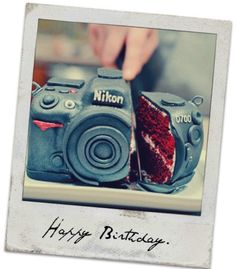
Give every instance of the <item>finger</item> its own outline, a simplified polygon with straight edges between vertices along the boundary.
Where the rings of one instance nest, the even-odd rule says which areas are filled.
[[[140,72],[143,65],[143,56],[142,54],[146,38],[147,38],[148,31],[149,30],[145,29],[132,28],[129,32],[127,37],[126,46],[125,58],[123,66],[123,73],[124,79],[129,80],[130,80],[134,79],[136,75]]]
[[[126,30],[124,27],[118,27],[120,28],[114,27],[110,28],[106,34],[105,43],[104,41],[104,46],[102,49],[102,55],[101,57],[102,63],[104,66],[113,67],[115,66],[115,62],[125,42]]]
[[[96,49],[96,45],[98,37],[97,27],[95,25],[91,24],[88,26],[89,40],[90,44],[95,54],[97,54]]]
[[[143,64],[147,63],[150,58],[155,50],[158,46],[159,42],[158,32],[155,30],[150,30],[150,34],[149,32],[148,37],[142,53],[143,57],[142,62],[143,60]]]
[[[102,25],[91,24],[90,26],[89,24],[89,37],[90,43],[96,56],[100,58],[101,58],[102,49],[104,44],[105,37],[105,33]]]

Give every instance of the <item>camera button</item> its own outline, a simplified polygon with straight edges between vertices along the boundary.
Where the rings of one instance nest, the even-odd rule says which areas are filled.
[[[55,91],[55,88],[53,87],[47,87],[46,86],[45,91]]]
[[[203,118],[200,112],[198,111],[193,111],[192,114],[192,119],[194,124],[200,125],[202,123],[203,119]]]
[[[43,102],[43,103],[47,105],[51,104],[55,101],[55,97],[51,95],[46,95],[45,97],[44,95]]]
[[[77,90],[78,89],[72,88],[68,91],[73,94],[74,94],[78,92]]]
[[[119,70],[108,68],[100,67],[102,68],[98,68],[97,73],[98,73],[98,77],[100,78],[107,79],[122,79],[122,72],[123,71]]]
[[[190,127],[188,133],[188,137],[192,145],[198,145],[200,143],[202,136],[202,131],[198,126],[194,125]]]
[[[193,156],[192,158],[193,149],[192,151],[192,145],[190,143],[186,143],[188,144],[185,144],[185,160],[187,161],[188,160],[192,160]]]
[[[186,143],[188,144],[185,144],[185,160],[187,163],[185,167],[185,169],[189,169],[192,164],[193,160],[193,147],[190,143]]]
[[[85,81],[83,80],[71,80],[63,79],[54,78],[50,79],[47,83],[48,86],[52,86],[69,87],[73,87],[78,89],[82,88],[85,83]]]
[[[59,93],[64,93],[62,94],[66,93],[65,94],[69,93],[69,90],[67,89],[61,89],[60,88]]]
[[[63,166],[64,164],[63,158],[59,155],[54,155],[51,160],[52,163],[54,167],[58,167],[58,168]]]
[[[66,100],[64,104],[65,107],[69,109],[71,109],[75,108],[75,102],[71,100]]]
[[[169,95],[171,96],[166,96],[165,99],[161,99],[161,104],[164,106],[173,106],[171,107],[179,106],[183,106],[185,105],[185,101],[182,99],[176,96],[173,96]]]
[[[40,103],[41,107],[47,109],[54,108],[52,107],[56,106],[59,101],[59,100],[56,96],[50,95],[45,95],[42,99]]]

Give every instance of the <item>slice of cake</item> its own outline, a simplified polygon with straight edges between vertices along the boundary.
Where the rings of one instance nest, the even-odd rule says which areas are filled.
[[[140,157],[142,171],[146,181],[149,181],[153,183],[160,183],[158,184],[168,183],[172,177],[174,172],[176,151],[175,143],[175,139],[171,131],[171,127],[170,118],[167,113],[156,106],[143,95],[139,97],[139,104],[137,114],[136,112],[138,130],[137,135]]]
[[[139,98],[139,102],[136,114],[137,122],[137,138],[139,153],[140,165],[142,172],[142,176],[138,184],[142,189],[158,192],[169,193],[181,188],[189,182],[193,177],[200,158],[204,138],[203,129],[203,118],[198,108],[202,103],[204,99],[200,96],[196,96],[188,101],[178,96],[172,94],[160,92],[142,92]]]

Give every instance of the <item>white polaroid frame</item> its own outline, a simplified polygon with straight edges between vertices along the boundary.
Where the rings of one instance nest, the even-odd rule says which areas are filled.
[[[20,77],[15,132],[8,220],[6,239],[6,249],[12,251],[84,257],[163,264],[206,268],[210,268],[218,179],[224,108],[231,30],[231,22],[214,20],[150,14],[145,14],[58,6],[27,4],[26,9]],[[23,201],[22,198],[27,146],[28,122],[32,79],[37,32],[38,19],[49,19],[54,20],[142,27],[217,34],[217,38],[211,107],[204,187],[201,216],[195,216],[150,212],[59,204]],[[139,232],[141,236],[148,234],[140,243],[126,240],[123,235],[123,240],[101,237],[106,226],[112,227],[117,236],[131,229]],[[149,245],[143,241],[160,238],[154,251],[147,251]],[[70,240],[64,236],[60,241],[58,234],[60,228],[61,236],[73,226],[74,230],[69,233],[72,237],[75,232],[77,234]],[[47,230],[57,225],[59,228],[51,238],[54,230]],[[84,238],[75,241],[84,234]],[[86,235],[86,231],[92,235]]]

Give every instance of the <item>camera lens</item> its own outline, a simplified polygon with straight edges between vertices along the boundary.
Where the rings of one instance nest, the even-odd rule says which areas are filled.
[[[130,142],[130,122],[122,115],[119,117],[115,115],[101,113],[96,115],[87,113],[90,114],[80,118],[78,116],[78,121],[73,122],[65,136],[65,147],[64,151],[65,159],[70,170],[77,178],[87,183],[90,182],[112,182],[123,178],[127,175],[129,158]]]
[[[85,138],[91,134],[95,133],[94,134],[93,138],[89,140],[85,146],[85,154],[86,158],[90,165],[94,166],[95,167],[105,169],[110,168],[116,164],[119,160],[120,158],[121,152],[119,144],[116,139],[110,135],[96,135],[96,127],[95,129],[93,128],[86,132],[82,135],[79,143],[78,144],[78,149],[81,148],[81,144],[86,143],[84,140],[84,136],[86,137]],[[108,133],[106,129],[105,130],[104,127],[102,128],[104,133]],[[82,155],[81,152],[78,151],[78,154]],[[110,129],[109,132],[111,131]]]
[[[99,143],[98,143],[94,149],[94,155],[98,158],[104,160],[109,159],[113,154],[113,150],[112,145],[108,144],[110,143],[105,142],[101,142]]]
[[[83,167],[90,171],[93,171],[99,174],[106,174],[117,171],[122,167],[123,163],[121,159],[121,155],[127,155],[126,150],[122,148],[127,146],[127,141],[123,134],[114,128],[109,126],[98,126],[87,129],[81,136],[78,141],[77,148],[77,156],[80,161],[83,165]]]
[[[103,163],[109,162],[113,160],[115,153],[114,145],[107,140],[100,140],[102,141],[97,141],[93,143],[91,147],[88,148],[89,156],[95,161],[97,161]]]

